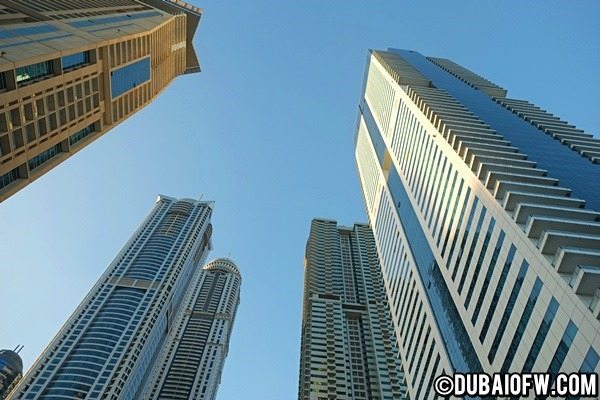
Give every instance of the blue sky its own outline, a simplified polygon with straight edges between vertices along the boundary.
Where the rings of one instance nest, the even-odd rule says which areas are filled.
[[[69,316],[151,208],[158,193],[179,197],[200,197],[216,201],[212,258],[230,255],[243,273],[242,297],[218,398],[222,400],[254,399],[269,400],[294,399],[297,395],[304,248],[312,217],[328,217],[347,225],[366,220],[353,157],[353,138],[367,48],[409,48],[427,55],[449,58],[508,89],[509,97],[529,100],[593,134],[599,133],[600,53],[600,2],[448,1],[269,1],[235,2],[191,1],[205,10],[195,41],[204,72],[176,79],[157,100],[112,131],[0,205],[0,253],[2,257],[0,285],[3,307],[0,328],[0,347],[26,346],[21,353],[28,368]]]

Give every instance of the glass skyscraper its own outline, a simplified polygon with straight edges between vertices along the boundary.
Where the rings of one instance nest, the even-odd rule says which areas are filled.
[[[373,235],[368,225],[356,224],[352,227],[338,226],[335,220],[314,219],[311,224],[310,235],[306,244],[299,392],[298,400],[393,400],[405,398],[404,376],[402,371],[392,325]]]
[[[410,398],[433,398],[432,379],[445,372],[600,372],[600,164],[600,140],[527,101],[507,98],[507,90],[447,59],[427,57],[410,50],[369,51],[356,135],[356,159],[365,203],[374,233]]]
[[[187,199],[179,200],[160,195],[151,212],[12,393],[15,399],[138,399],[145,388],[160,388],[150,397],[177,399],[213,399],[220,374],[234,315],[239,299],[240,276],[236,266],[229,260],[217,260],[201,268],[211,247],[211,227],[212,203]],[[166,369],[151,373],[159,364]]]
[[[203,10],[179,0],[59,0],[47,1],[11,0],[0,5],[0,201],[4,200],[105,133],[148,104],[178,75],[201,71],[192,41]]]
[[[0,351],[0,400],[5,399],[7,395],[22,376],[23,370],[23,365],[22,360],[18,353],[19,347],[12,350],[5,349]]]

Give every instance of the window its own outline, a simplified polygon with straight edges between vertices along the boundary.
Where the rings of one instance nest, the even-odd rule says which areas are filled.
[[[63,71],[67,70],[83,65],[90,63],[90,51],[85,51],[81,52],[62,57],[61,62],[62,60],[62,67]]]
[[[529,266],[529,263],[525,260],[523,260],[516,280],[509,298],[496,334],[488,355],[488,359],[491,364],[494,360],[495,356],[507,326],[522,285]]]
[[[554,375],[559,373],[563,362],[566,357],[572,343],[578,331],[577,326],[570,320],[556,351],[550,365],[548,372]]]
[[[537,277],[536,280],[516,330],[511,342],[504,362],[501,368],[501,372],[507,373],[511,365],[520,343],[527,326],[533,310],[537,301],[540,292],[543,285],[542,281]]]
[[[6,76],[6,72],[1,72],[0,75],[0,91],[7,89]]]
[[[558,302],[553,296],[546,311],[531,348],[523,368],[522,372],[531,372],[537,358],[553,321],[559,306]]]
[[[42,152],[28,161],[29,170],[32,171],[52,158],[61,152],[61,144],[59,143]]]
[[[1,189],[7,186],[19,178],[18,169],[18,167],[17,167],[4,174],[0,176],[0,189]]]
[[[130,14],[118,16],[107,17],[77,21],[69,23],[71,26],[79,28],[94,26],[98,24],[106,24],[127,21],[143,18],[149,18],[164,15],[157,11],[151,11],[149,12],[140,13],[134,14]]]
[[[91,133],[95,132],[95,128],[94,124],[92,124],[75,133],[69,136],[69,143],[71,146],[76,143],[80,141],[91,134]]]
[[[7,39],[14,38],[20,36],[25,36],[34,35],[53,32],[58,31],[58,28],[47,24],[43,24],[45,25],[40,25],[29,27],[9,29],[0,29],[0,39]]]
[[[111,72],[111,87],[112,97],[115,98],[136,87],[137,86],[150,80],[150,58],[147,57],[117,69]]]
[[[39,63],[17,68],[16,71],[16,80],[17,84],[21,84],[29,81],[52,75],[54,71],[53,70],[53,65],[51,61],[45,61],[40,63]]]

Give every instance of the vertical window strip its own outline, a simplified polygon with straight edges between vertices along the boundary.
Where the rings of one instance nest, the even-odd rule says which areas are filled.
[[[431,192],[429,193],[426,208],[423,214],[426,220],[429,219],[430,213],[432,211],[432,207],[437,197],[437,194],[440,189],[439,183],[441,179],[442,174],[444,173],[447,161],[447,159],[442,153],[441,157],[442,161],[440,166],[439,162],[436,167],[435,175],[431,187]]]
[[[416,120],[414,116],[411,116],[410,133],[411,131],[411,144],[409,148],[410,150],[409,157],[410,161],[405,172],[405,176],[407,179],[407,181],[410,181],[413,169],[416,162],[415,150],[419,144],[418,137],[418,133],[415,126],[416,124]]]
[[[493,316],[495,313],[496,307],[504,286],[508,273],[513,261],[516,251],[516,247],[511,244],[505,263],[492,298],[479,338],[481,343],[483,344]]]
[[[506,306],[492,345],[488,354],[488,362],[493,363],[500,343],[504,335],[505,330],[507,326],[522,285],[529,266],[529,263],[525,260],[523,260],[516,280],[512,290]]]
[[[530,373],[537,359],[555,316],[559,306],[558,302],[553,296],[547,308],[540,326],[534,340],[523,367],[522,373]]]
[[[419,162],[416,170],[415,177],[413,181],[413,194],[416,199],[422,187],[422,178],[423,170],[425,166],[427,158],[426,154],[430,154],[430,150],[432,141],[430,137],[425,135],[426,133],[423,127],[420,126],[420,137],[422,137],[422,141],[424,144],[422,147],[422,151],[419,155]]]
[[[417,201],[417,204],[421,205],[421,201],[426,188],[426,185],[431,172],[431,165],[432,161],[436,155],[435,150],[436,146],[432,138],[428,138],[430,142],[430,147],[427,153],[426,157],[426,161],[420,181],[421,182],[418,189],[416,197]]]
[[[518,324],[515,332],[508,349],[505,359],[501,368],[501,373],[507,373],[512,363],[524,333],[527,326],[543,285],[542,281],[537,277],[534,285]]]
[[[405,109],[402,116],[400,124],[399,124],[397,136],[399,137],[399,141],[398,150],[396,154],[398,160],[400,160],[401,166],[404,170],[405,161],[404,152],[407,145],[408,140],[407,129],[407,124],[409,117],[409,113]]]
[[[421,302],[420,301],[417,314],[413,322],[414,322],[413,328],[412,331],[410,335],[405,335],[404,339],[403,340],[403,347],[406,349],[414,349],[413,344],[415,337],[416,330],[421,320],[421,315],[423,307],[423,303]],[[422,323],[424,323],[426,317],[424,314]],[[408,343],[408,348],[407,345],[407,341],[410,336],[410,340]],[[418,339],[417,342],[418,344]]]
[[[422,369],[423,372],[422,372],[416,397],[417,399],[421,398],[420,395],[427,372],[431,374],[435,373],[434,369],[430,369],[430,363],[434,348],[436,343],[434,338],[433,338],[429,347],[429,351],[424,365]],[[431,388],[431,385],[426,387]]]
[[[555,375],[559,373],[562,365],[567,355],[571,345],[578,331],[577,327],[572,320],[569,320],[568,326],[567,326],[551,362],[548,371],[548,373]]]
[[[487,254],[487,249],[491,240],[495,226],[495,219],[492,217],[485,236],[484,240],[473,275],[467,294],[464,305],[466,310],[468,309],[471,301],[473,291],[478,279],[484,259]]]
[[[595,351],[593,347],[590,347],[586,356],[580,368],[579,372],[588,373],[593,373],[595,370],[600,360],[599,354]]]
[[[488,287],[491,280],[492,276],[495,271],[497,260],[505,239],[505,235],[504,231],[501,231],[495,246],[488,268],[482,287],[479,293],[478,299],[471,321],[474,326],[477,321],[483,301],[486,296]]]
[[[404,164],[402,170],[407,174],[409,170],[409,166],[413,159],[411,151],[414,149],[414,141],[415,135],[413,129],[412,131],[412,126],[414,122],[414,116],[410,113],[407,123],[406,127],[407,137],[407,144],[404,149],[403,160]]]
[[[461,211],[458,218],[456,227],[454,233],[450,250],[448,257],[446,261],[446,266],[448,270],[449,267],[449,263],[452,257],[456,243],[456,239],[458,235],[458,231],[463,220],[466,207],[469,202],[471,192],[471,188],[467,186],[467,189],[464,198],[461,203],[462,203]],[[449,226],[446,233],[442,250],[441,256],[444,257],[447,246],[454,224],[455,216],[455,212],[457,208],[458,202],[457,202],[450,221]]]
[[[420,347],[419,345],[420,351],[420,352],[418,360],[416,365],[414,371],[412,378],[412,382],[413,388],[415,385],[417,376],[418,376],[417,372],[420,371],[420,367],[425,350],[427,346],[426,345],[430,336],[431,331],[431,327],[427,326],[427,332],[424,339],[423,343]],[[412,364],[414,360],[414,354],[416,354],[416,350],[413,355],[413,359],[411,360],[410,364]],[[409,370],[411,370],[410,368],[409,366]]]
[[[435,360],[432,365],[434,366],[431,370],[431,374],[428,382],[426,387],[428,388],[432,388],[433,386],[433,380],[438,376],[442,375],[443,374],[438,374],[436,373],[437,369],[438,364],[439,366],[440,360],[440,356],[439,352],[436,351],[436,356]],[[435,347],[436,342],[433,339],[432,347]],[[434,397],[434,400],[437,396],[439,398],[436,393],[436,397]]]
[[[449,210],[453,204],[453,210],[451,214],[453,220],[457,208],[462,191],[464,183],[464,179],[458,177],[455,173],[455,179],[453,182],[452,189],[448,198],[448,200],[444,209],[444,213],[441,222],[436,243],[436,246],[439,248],[441,240],[445,231],[446,221],[449,214]],[[456,182],[459,178],[460,182],[457,193],[454,193],[454,189]]]
[[[478,206],[478,198],[476,194],[473,195],[473,200],[466,223],[465,229],[460,229],[461,223],[458,224],[455,233],[452,244],[450,253],[448,259],[449,266],[452,262],[454,249],[456,243],[458,243],[460,235],[462,234],[462,239],[460,239],[461,243],[458,250],[456,259],[454,265],[452,275],[452,280],[455,281],[457,275],[458,269],[460,262],[471,226],[474,216]]]
[[[432,219],[429,223],[429,228],[432,229],[431,223],[435,222],[435,225],[432,231],[434,237],[438,222],[442,209],[449,183],[452,181],[452,186],[456,180],[456,176],[457,172],[452,167],[451,163],[449,161],[447,170],[447,174],[444,180],[443,189],[441,195],[437,200],[435,204],[434,211],[432,214]]]
[[[442,183],[445,181],[447,173],[450,169],[450,164],[445,157],[441,172],[435,185],[436,189],[435,192],[436,192],[432,202],[430,204],[430,208],[428,211],[431,213],[427,216],[428,220],[427,222],[429,229],[431,226],[432,220],[436,210],[436,205],[441,191]]]
[[[424,136],[424,132],[420,124],[418,128],[419,136],[419,151],[417,154],[417,160],[411,184],[410,184],[412,192],[415,197],[420,185],[420,175],[425,162],[425,154],[427,154],[429,149],[430,142],[427,137]]]
[[[585,357],[581,367],[580,366],[579,372],[582,373],[590,374],[594,373],[597,365],[599,361],[599,357],[596,351],[591,347],[590,347],[586,356]],[[569,400],[579,400],[581,396],[570,396],[566,398]]]
[[[400,331],[402,335],[406,334],[405,328],[407,327],[407,321],[411,318],[414,313],[415,309],[415,305],[418,297],[415,288],[416,284],[416,280],[413,280],[410,292],[408,298],[411,303],[406,303],[411,305],[408,307],[404,307],[404,303],[401,308],[402,312],[402,325]],[[408,316],[408,310],[412,310],[409,318]]]
[[[423,214],[424,211],[425,203],[428,199],[428,195],[430,191],[431,187],[432,180],[435,176],[435,172],[440,163],[441,152],[436,147],[432,159],[432,164],[428,168],[426,179],[419,203],[420,208]]]
[[[471,266],[472,257],[473,257],[475,249],[477,245],[483,222],[486,216],[487,210],[485,207],[482,207],[481,213],[474,233],[474,236],[469,247],[468,255],[465,263],[458,290],[459,294],[462,294],[463,289],[467,274]]]

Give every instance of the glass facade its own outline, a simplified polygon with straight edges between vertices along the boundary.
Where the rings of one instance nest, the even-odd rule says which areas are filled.
[[[84,51],[65,56],[61,58],[62,66],[63,71],[67,70],[83,65],[90,63],[90,55],[89,51]]]
[[[95,124],[92,124],[75,133],[69,136],[69,145],[73,145],[79,142],[93,133],[96,132]]]
[[[19,179],[18,170],[18,168],[15,168],[0,176],[0,189],[1,189],[9,185],[13,182]]]
[[[598,333],[596,279],[587,277],[600,267],[596,258],[599,239],[595,222],[596,210],[584,210],[585,200],[598,201],[581,183],[581,177],[572,177],[581,166],[589,182],[595,182],[599,170],[592,173],[593,164],[567,147],[540,130],[503,106],[494,96],[506,96],[505,90],[446,59],[427,59],[416,52],[390,49],[369,52],[363,97],[360,101],[355,154],[366,207],[375,234],[401,354],[409,378],[407,384],[411,397],[423,397],[425,379],[419,377],[432,371],[419,363],[421,359],[431,360],[441,356],[441,368],[458,372],[495,372],[529,371],[533,368],[554,370],[579,368],[582,349],[594,344]],[[550,153],[555,151],[563,166],[562,177],[550,176],[550,167],[559,165]],[[563,335],[564,325],[551,323],[556,318],[565,321],[566,313],[576,321]],[[579,198],[569,197],[572,181],[580,190]],[[579,352],[568,350],[578,329],[577,343]],[[432,351],[428,346],[434,337],[440,348]],[[582,262],[594,264],[593,268],[576,268]],[[523,100],[505,100],[517,107]],[[589,358],[596,369],[595,350]],[[561,344],[546,339],[562,337]],[[431,390],[425,397],[435,397]]]
[[[150,80],[151,75],[150,68],[150,58],[144,58],[119,68],[111,72],[111,92],[113,99],[136,87],[137,86]]]
[[[17,85],[48,76],[53,75],[54,71],[53,65],[51,61],[42,62],[26,66],[16,68],[16,79]]]
[[[137,13],[105,17],[91,19],[81,20],[82,21],[69,22],[69,26],[70,25],[77,28],[83,28],[87,27],[120,22],[146,18],[150,18],[163,15],[160,11],[149,11],[147,12]]]
[[[59,143],[44,151],[29,160],[28,161],[28,166],[30,171],[34,170],[52,158],[58,155],[61,151],[61,144]]]
[[[530,264],[523,259],[517,278],[515,282],[502,317],[500,325],[497,331],[493,342],[488,354],[488,359],[491,364],[494,360],[497,352],[501,341],[502,341],[507,324],[510,318],[526,274]]]
[[[534,341],[526,360],[522,370],[523,373],[527,373],[531,372],[540,351],[559,307],[558,301],[553,297],[546,311],[542,322],[534,339]]]
[[[532,313],[537,301],[543,285],[541,279],[536,278],[533,288],[525,306],[525,308],[519,321],[516,331],[510,344],[505,359],[501,368],[501,373],[507,373],[512,363],[524,333],[528,325]]]
[[[58,28],[51,25],[46,24],[42,25],[38,25],[29,27],[6,29],[8,28],[0,28],[0,39],[10,39],[15,38],[21,36],[27,36],[32,35],[43,34],[58,31]]]
[[[574,339],[577,334],[578,330],[577,326],[573,322],[571,319],[569,322],[560,341],[557,349],[551,362],[549,367],[548,372],[555,375],[561,371],[561,367],[573,342]]]
[[[437,88],[444,90],[465,106],[493,129],[499,132],[523,153],[528,155],[530,160],[535,160],[537,167],[548,171],[548,175],[568,184],[573,191],[572,196],[586,200],[587,206],[596,210],[600,210],[600,185],[589,185],[589,182],[600,182],[600,168],[576,152],[568,150],[561,142],[546,134],[528,122],[497,103],[484,92],[480,90],[475,90],[464,82],[435,65],[419,53],[405,50],[393,50],[419,72],[427,76]],[[570,168],[563,168],[566,164]]]

